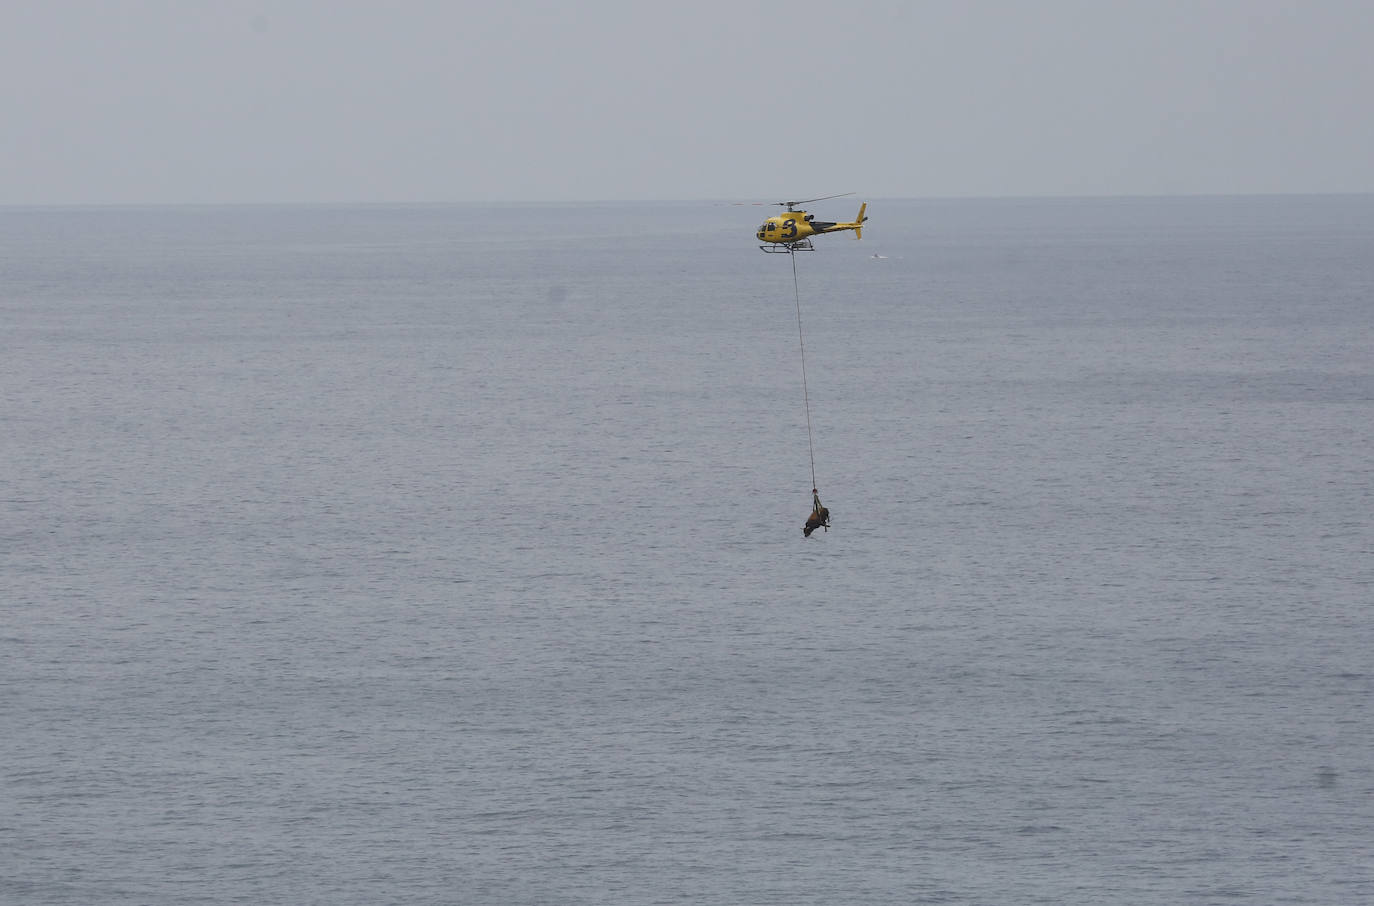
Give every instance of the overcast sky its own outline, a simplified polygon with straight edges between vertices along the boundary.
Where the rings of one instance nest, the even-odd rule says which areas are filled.
[[[734,0],[666,3],[658,0],[433,0],[107,0],[16,1],[0,11],[0,204],[93,203],[761,199],[855,191],[870,197],[1374,192],[1374,3],[1363,0]]]

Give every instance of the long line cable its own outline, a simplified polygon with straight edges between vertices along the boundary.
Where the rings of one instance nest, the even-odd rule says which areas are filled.
[[[817,488],[815,473],[814,448],[809,403],[809,393],[807,387],[804,340],[801,315],[799,288],[796,267],[796,251],[789,249],[794,279],[794,290],[796,305],[804,396],[806,412],[808,439],[813,489]]]

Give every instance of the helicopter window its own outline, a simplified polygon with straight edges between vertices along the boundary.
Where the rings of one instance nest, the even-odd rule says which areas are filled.
[[[812,214],[807,214],[804,218],[806,222],[810,222],[814,219],[814,215]]]
[[[766,223],[766,230],[771,231],[775,230],[777,228],[777,224],[772,222]]]

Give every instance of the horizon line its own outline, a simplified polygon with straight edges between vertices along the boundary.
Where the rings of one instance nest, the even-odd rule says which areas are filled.
[[[724,198],[665,198],[652,199],[632,198],[593,198],[550,200],[512,199],[390,200],[262,200],[240,201],[217,200],[141,201],[0,202],[0,209],[40,209],[244,207],[373,207],[472,206],[485,205],[508,206],[559,206],[621,204],[665,204],[768,205],[772,202],[739,202]],[[1076,201],[1217,199],[1268,198],[1327,198],[1374,196],[1374,190],[1354,191],[1205,192],[1151,193],[961,195],[883,195],[863,196],[880,201],[919,202]]]

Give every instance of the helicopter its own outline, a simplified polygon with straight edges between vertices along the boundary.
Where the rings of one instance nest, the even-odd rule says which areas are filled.
[[[769,218],[756,230],[756,238],[765,242],[759,248],[766,253],[789,253],[814,250],[811,240],[811,236],[846,230],[854,230],[856,239],[861,239],[862,224],[868,219],[865,215],[866,203],[862,203],[854,222],[829,222],[815,220],[813,214],[795,209],[797,205],[855,194],[851,192],[803,200],[772,203],[786,208],[785,212]]]

